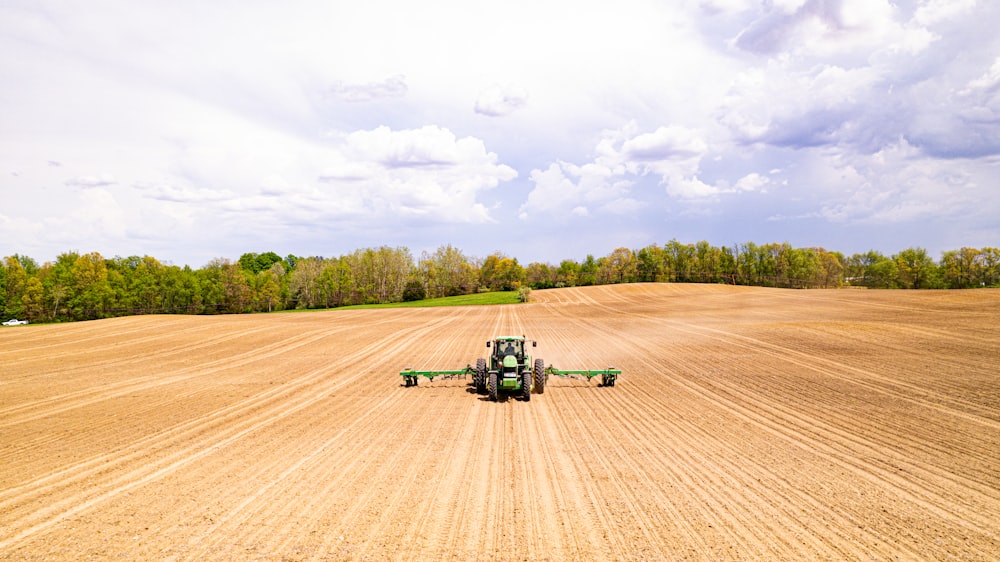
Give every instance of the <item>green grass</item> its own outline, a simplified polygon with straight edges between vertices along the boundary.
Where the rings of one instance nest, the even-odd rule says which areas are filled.
[[[517,291],[503,291],[499,292],[490,292],[422,300],[418,301],[396,303],[344,306],[335,310],[385,308],[439,307],[444,306],[472,306],[506,304],[516,304],[520,302]]]

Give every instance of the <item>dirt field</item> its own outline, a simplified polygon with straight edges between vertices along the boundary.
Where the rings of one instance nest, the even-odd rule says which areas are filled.
[[[696,285],[633,285],[534,292],[532,304],[470,308],[374,310],[216,317],[146,316],[74,324],[0,328],[0,559],[287,560],[726,560],[997,560],[1000,549],[1000,292],[800,291]],[[466,380],[437,381],[406,389],[398,372],[405,367],[458,369],[487,353],[483,342],[500,333],[525,334],[539,342],[535,354],[561,369],[619,367],[624,371],[614,388],[551,376],[545,394],[493,403],[474,393]]]

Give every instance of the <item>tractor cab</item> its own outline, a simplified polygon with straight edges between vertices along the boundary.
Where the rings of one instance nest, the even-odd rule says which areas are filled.
[[[515,371],[526,363],[527,359],[525,348],[526,339],[522,336],[502,336],[487,342],[487,347],[493,347],[493,352],[491,357],[494,370],[510,372]]]

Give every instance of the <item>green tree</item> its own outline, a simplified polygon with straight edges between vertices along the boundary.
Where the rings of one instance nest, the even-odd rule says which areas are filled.
[[[471,259],[458,249],[450,245],[440,246],[432,253],[422,253],[418,269],[420,278],[424,285],[426,293],[430,298],[463,294],[469,294],[475,290],[476,282],[476,272]]]
[[[871,250],[865,254],[859,256],[858,262],[860,269],[860,279],[862,285],[871,288],[893,288],[897,287],[898,281],[898,270],[896,262],[892,259],[887,257],[876,251]]]
[[[663,250],[655,243],[640,249],[636,254],[637,270],[637,277],[640,282],[652,282],[667,281],[664,274],[665,262],[665,258]]]
[[[964,248],[944,252],[939,267],[943,284],[948,288],[959,289],[970,288],[983,285],[984,262],[982,253],[979,249],[963,247]]]
[[[316,256],[298,259],[296,265],[289,275],[288,285],[290,296],[296,303],[296,308],[314,308],[326,305],[325,296],[320,281],[324,266],[324,259]]]
[[[326,261],[320,277],[320,287],[328,305],[339,306],[354,304],[360,304],[351,300],[355,292],[354,287],[355,283],[353,271],[348,261],[343,258],[335,258]]]
[[[5,260],[0,260],[0,315],[5,315],[7,294],[7,277]]]
[[[1000,285],[1000,249],[991,247],[986,247],[981,250],[982,273],[981,286],[985,286],[994,287]]]
[[[254,301],[256,310],[266,310],[270,312],[280,307],[281,300],[280,296],[281,288],[279,272],[283,272],[283,268],[279,262],[275,262],[271,269],[265,270],[260,272],[253,277],[252,300]]]
[[[160,285],[162,292],[161,309],[170,312],[205,313],[204,301],[198,281],[198,274],[188,266],[180,267],[172,266],[164,266],[160,279]]]
[[[72,275],[73,296],[69,304],[75,319],[89,319],[105,317],[108,309],[113,300],[114,294],[108,280],[108,269],[105,260],[97,251],[78,257],[73,264]]]
[[[599,277],[603,283],[630,283],[636,281],[637,271],[637,261],[634,253],[630,249],[623,247],[618,247],[609,254],[604,260],[599,273]]]
[[[561,261],[558,269],[556,273],[557,277],[556,286],[572,287],[577,285],[580,272],[580,264],[573,260],[567,259]]]
[[[241,269],[248,271],[254,275],[258,274],[262,271],[268,270],[276,263],[284,261],[276,252],[270,251],[261,254],[253,253],[245,253],[239,258],[238,263]]]
[[[531,262],[525,270],[525,280],[526,284],[535,289],[543,289],[555,287],[557,280],[557,269],[549,264],[540,262]]]
[[[525,278],[525,271],[518,263],[516,258],[511,258],[499,252],[495,252],[486,258],[480,268],[480,285],[494,291],[509,291],[518,289]]]
[[[403,292],[403,302],[410,302],[424,300],[426,297],[426,291],[423,282],[415,278],[407,282],[407,284]]]
[[[818,250],[819,254],[820,269],[817,273],[818,277],[818,285],[824,288],[837,287],[841,286],[845,269],[845,259],[843,255],[837,252],[833,252],[827,251],[822,248]]]
[[[8,317],[19,317],[24,315],[24,309],[22,301],[23,294],[25,290],[28,277],[27,273],[16,255],[4,258],[5,280],[5,285],[4,290],[5,296],[4,300],[5,306],[3,314]]]
[[[22,296],[22,303],[25,314],[29,320],[33,322],[43,317],[45,308],[44,297],[44,288],[38,277],[34,276],[28,278],[24,292]]]
[[[898,283],[900,287],[905,288],[920,289],[935,288],[939,286],[939,273],[933,261],[924,248],[908,248],[895,255],[893,258],[896,263],[898,275]]]
[[[583,286],[595,285],[597,281],[598,264],[593,255],[588,254],[583,261],[580,263],[578,275],[578,285]]]
[[[347,257],[352,269],[356,290],[360,292],[360,303],[378,303],[401,302],[402,293],[413,265],[412,255],[406,247],[391,248],[386,245],[376,249],[370,248],[357,251]]]

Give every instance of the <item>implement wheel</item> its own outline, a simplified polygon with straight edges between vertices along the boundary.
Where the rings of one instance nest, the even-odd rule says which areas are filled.
[[[486,394],[487,376],[487,367],[486,360],[482,358],[477,360],[475,372],[473,376],[477,394]]]
[[[498,386],[497,373],[498,372],[494,371],[489,373],[486,387],[490,400],[496,402],[498,399]]]
[[[536,359],[534,363],[534,367],[533,371],[535,392],[538,394],[543,394],[546,380],[544,362],[542,359]]]

